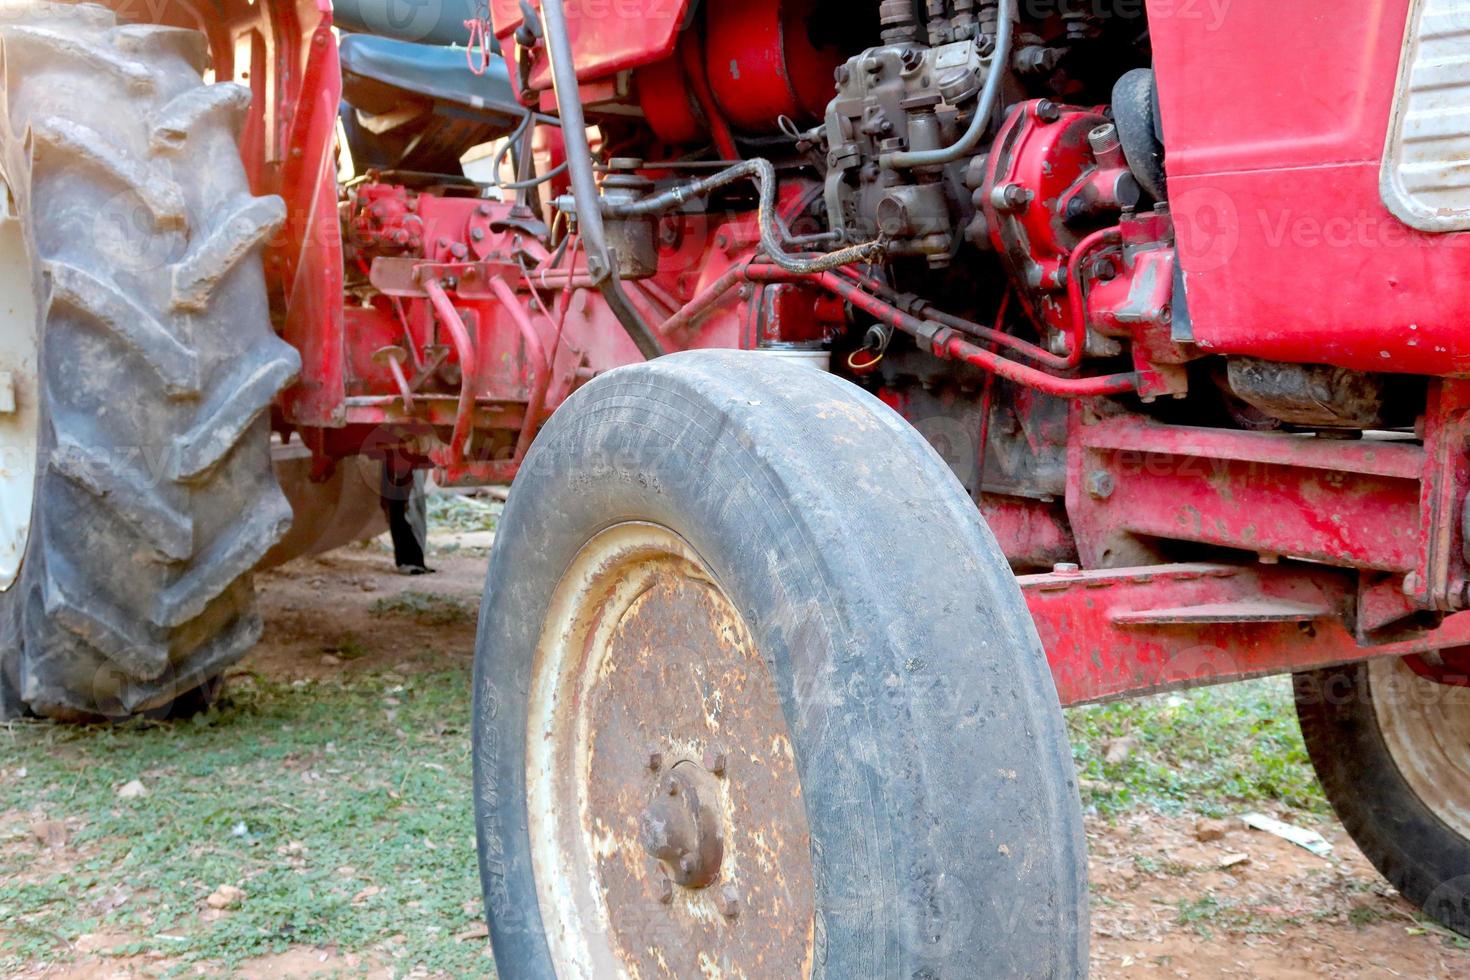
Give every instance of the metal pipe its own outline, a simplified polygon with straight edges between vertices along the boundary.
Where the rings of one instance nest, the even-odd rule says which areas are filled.
[[[809,275],[851,264],[881,260],[887,250],[883,242],[875,240],[809,258],[798,257],[785,251],[776,211],[777,178],[774,166],[765,158],[752,158],[709,176],[676,185],[662,192],[634,201],[606,205],[608,214],[625,217],[662,213],[681,206],[688,201],[740,180],[751,179],[756,183],[759,194],[758,219],[761,248],[772,262],[786,271],[799,275]]]
[[[524,459],[536,432],[537,423],[544,406],[552,372],[552,368],[540,338],[525,311],[514,289],[501,278],[491,279],[490,285],[502,307],[513,319],[536,365],[534,378],[524,417],[512,458],[518,460]]]
[[[438,279],[426,276],[422,284],[439,319],[449,332],[460,363],[461,381],[457,411],[448,451],[448,459],[455,464],[462,462],[472,423],[475,400],[474,386],[478,380],[477,353],[467,328]]]
[[[1046,393],[1065,398],[1088,397],[1126,393],[1137,390],[1139,375],[1135,372],[1083,378],[1061,378],[1010,360],[970,343],[955,330],[932,321],[924,321],[879,298],[845,277],[829,271],[808,277],[810,281],[823,287],[879,321],[904,331],[923,343],[935,356],[963,361],[1006,379]],[[789,281],[792,276],[784,270],[751,265],[745,269],[745,276],[752,282]]]
[[[1013,19],[1015,15],[1015,0],[999,0],[997,31],[993,59],[973,117],[967,129],[953,145],[926,151],[898,151],[882,154],[878,160],[883,169],[900,169],[947,164],[972,154],[988,127],[999,93],[1001,82],[1008,71]]]
[[[617,275],[616,258],[608,248],[590,149],[586,134],[586,125],[562,0],[542,0],[541,7],[547,52],[551,67],[553,84],[561,118],[569,178],[580,233],[588,258],[589,271],[608,305],[643,356],[650,360],[666,353],[661,343],[623,292]]]

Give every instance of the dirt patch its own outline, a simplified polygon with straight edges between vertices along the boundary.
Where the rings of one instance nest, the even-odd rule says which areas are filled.
[[[1233,820],[1203,821],[1193,817],[1162,818],[1141,812],[1107,824],[1093,822],[1088,835],[1093,903],[1092,974],[1099,977],[1386,977],[1445,978],[1470,976],[1470,950],[1427,923],[1385,882],[1335,823],[1320,828],[1335,849],[1326,859]]]
[[[376,542],[370,546],[345,549],[324,557],[299,560],[256,577],[265,629],[262,642],[245,662],[244,668],[278,680],[319,679],[337,675],[397,669],[403,671],[443,669],[448,662],[473,658],[474,627],[488,559],[478,551],[430,552],[431,575],[401,575]]]

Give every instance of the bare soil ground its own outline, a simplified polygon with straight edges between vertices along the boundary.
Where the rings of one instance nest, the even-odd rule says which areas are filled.
[[[1091,806],[1088,828],[1093,892],[1093,973],[1100,977],[1470,977],[1468,944],[1425,922],[1384,883],[1329,816],[1315,824],[1335,847],[1327,859],[1245,826],[1215,800],[1200,814],[1185,807]],[[13,806],[26,777],[0,732],[0,971],[10,976],[80,978],[205,973],[260,977],[455,975],[493,970],[475,916],[472,861],[430,918],[386,919],[377,933],[323,925],[308,943],[283,939],[266,948],[245,933],[220,931],[240,909],[213,891],[166,924],[136,910],[160,901],[158,890],[136,889],[105,838],[88,836],[94,815],[69,803],[64,779]],[[294,564],[261,577],[265,640],[236,676],[235,683],[281,692],[289,711],[293,691],[311,690],[318,701],[371,684],[372,713],[406,744],[418,736],[402,729],[425,720],[404,715],[417,679],[468,669],[474,641],[474,614],[485,567],[484,537],[440,539],[433,577],[399,577],[381,548],[356,549]],[[356,869],[343,922],[391,894],[398,881]],[[85,918],[72,918],[26,904],[60,880],[95,907]],[[276,845],[273,854],[305,875],[309,866],[345,861],[314,840]],[[436,809],[464,807],[447,818],[469,836],[469,803],[464,780],[450,771]],[[425,929],[456,953],[446,961],[425,954],[410,931]],[[248,866],[258,849],[239,871],[246,910],[267,888]],[[1302,823],[1310,815],[1256,799],[1226,809],[1263,809]],[[307,770],[328,746],[286,754],[286,771]],[[442,738],[465,740],[464,719],[444,718]],[[138,773],[148,786],[173,778],[165,765]],[[458,745],[445,750],[444,769],[468,760]],[[34,727],[9,735],[22,749],[38,736]],[[93,753],[93,743],[67,742],[67,752]],[[267,788],[222,786],[220,792],[263,793]],[[281,817],[309,828],[310,811]],[[404,899],[404,914],[424,912],[412,899]],[[217,882],[191,882],[200,897]],[[188,956],[171,951],[171,941],[194,950]],[[331,785],[315,791],[330,802]]]

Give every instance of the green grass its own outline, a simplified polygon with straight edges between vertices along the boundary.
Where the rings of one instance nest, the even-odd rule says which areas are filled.
[[[163,956],[178,968],[228,969],[249,958],[295,946],[318,946],[367,955],[403,975],[416,967],[453,976],[489,973],[482,940],[454,940],[480,917],[469,781],[469,680],[466,667],[427,675],[344,674],[318,682],[279,683],[252,675],[236,677],[222,706],[193,721],[75,729],[32,721],[0,727],[0,858],[0,974],[62,958],[80,935],[101,932],[138,937],[133,952]],[[1106,817],[1139,808],[1223,815],[1257,807],[1327,813],[1296,730],[1288,683],[1280,679],[1076,710],[1068,714],[1085,805]],[[1197,929],[1279,928],[1280,922],[1245,922],[1246,911],[1214,898],[1179,906],[1178,922]],[[374,606],[377,615],[473,617],[468,604],[423,593],[407,593]],[[28,828],[40,819],[67,820],[71,837],[59,856],[40,850]],[[205,912],[205,898],[225,883],[244,889],[241,907],[211,922]],[[136,778],[149,788],[145,799],[120,799],[116,789]],[[1162,862],[1141,870],[1174,875],[1180,870]],[[1132,740],[1124,759],[1117,740]],[[339,649],[350,657],[352,636]]]
[[[1176,906],[1176,923],[1190,928],[1202,938],[1209,939],[1217,928],[1227,933],[1240,934],[1276,934],[1282,932],[1285,926],[1299,924],[1302,920],[1300,916],[1266,914],[1246,903],[1233,899],[1207,895],[1199,898],[1181,901]]]
[[[389,674],[287,686],[249,677],[236,680],[223,706],[189,722],[72,729],[37,722],[0,726],[3,805],[14,816],[0,827],[0,973],[54,959],[82,934],[105,931],[139,937],[131,952],[162,954],[182,965],[202,961],[228,968],[244,959],[298,945],[336,945],[343,953],[365,951],[403,974],[416,967],[457,976],[490,972],[482,941],[453,939],[480,917],[469,782],[469,678],[463,669],[407,678]],[[40,812],[50,820],[79,819],[61,856],[38,850],[27,828]],[[211,922],[202,914],[205,898],[222,884],[236,885],[246,893],[241,907]],[[149,789],[144,799],[119,799],[117,788],[137,778]]]
[[[1218,817],[1269,804],[1317,816],[1331,812],[1317,783],[1296,723],[1289,678],[1277,678],[1076,709],[1067,714],[1084,804],[1106,816],[1145,806],[1165,813],[1196,812]],[[1106,761],[1110,747],[1116,749],[1114,762]]]
[[[457,493],[430,493],[427,498],[427,513],[430,526],[438,530],[463,531],[486,531],[495,529],[502,506],[499,502]]]
[[[416,591],[406,591],[396,595],[375,600],[369,610],[372,615],[380,617],[405,616],[426,625],[439,626],[457,625],[472,622],[479,612],[472,604],[454,597]]]

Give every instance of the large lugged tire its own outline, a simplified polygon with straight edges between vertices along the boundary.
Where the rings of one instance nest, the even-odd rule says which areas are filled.
[[[617,370],[583,387],[550,420],[517,478],[499,526],[480,619],[475,676],[475,794],[482,880],[497,968],[503,980],[629,975],[872,978],[1073,977],[1087,972],[1086,867],[1080,808],[1057,693],[1024,602],[999,548],[950,470],[912,427],[863,391],[826,373],[752,352],[700,351]]]
[[[1298,674],[1295,680],[1297,709],[1304,740],[1324,792],[1354,842],[1404,898],[1447,927],[1470,937],[1470,688],[1446,685],[1417,675],[1404,661],[1388,658]]]
[[[203,688],[260,636],[249,571],[289,525],[292,513],[271,472],[267,411],[276,395],[299,372],[299,357],[271,328],[258,249],[285,218],[280,198],[251,196],[235,142],[249,92],[235,84],[203,85],[206,45],[198,33],[155,26],[122,26],[102,7],[29,4],[0,7],[4,65],[0,163],[35,300],[38,363],[2,365],[15,373],[17,410],[34,414],[34,494],[21,515],[10,498],[8,524],[23,557],[0,597],[1,661],[11,703],[56,718],[118,717],[166,705]],[[19,336],[15,310],[1,327]],[[12,435],[4,449],[21,451],[24,439]]]

